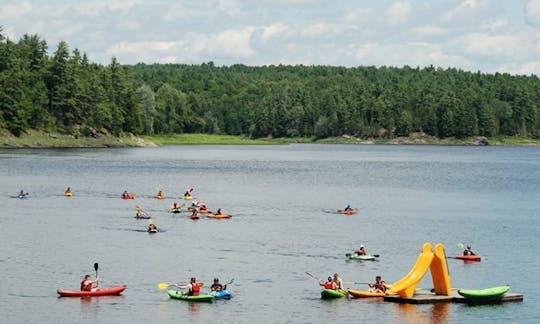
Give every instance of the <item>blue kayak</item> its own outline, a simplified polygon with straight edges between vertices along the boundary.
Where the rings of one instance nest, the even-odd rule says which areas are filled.
[[[233,296],[226,290],[223,290],[219,291],[214,291],[210,292],[210,295],[214,296],[214,298],[219,299],[229,299]]]

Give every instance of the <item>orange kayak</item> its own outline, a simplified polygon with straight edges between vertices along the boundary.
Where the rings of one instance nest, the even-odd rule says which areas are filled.
[[[231,215],[229,214],[209,214],[206,216],[210,218],[221,219],[226,219],[231,218]]]
[[[337,211],[339,214],[352,215],[357,213],[357,209],[356,208],[352,208],[354,209],[346,210],[338,209]]]

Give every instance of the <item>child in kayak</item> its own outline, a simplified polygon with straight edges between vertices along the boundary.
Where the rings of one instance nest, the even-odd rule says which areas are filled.
[[[336,290],[336,286],[334,282],[333,283],[332,278],[330,275],[327,280],[327,282],[323,282],[322,280],[319,281],[319,285],[324,287],[324,289],[329,289]]]
[[[364,245],[360,245],[360,248],[356,251],[354,252],[358,255],[367,255],[367,252],[365,250]]]
[[[99,277],[97,277],[94,279],[91,278],[90,275],[87,274],[81,282],[80,286],[80,290],[83,291],[96,291],[98,288],[97,284],[99,279]],[[96,287],[93,286],[94,283],[96,283]]]
[[[471,249],[471,246],[469,245],[467,245],[465,251],[464,249],[463,255],[475,255]]]
[[[224,286],[220,283],[218,278],[214,278],[214,281],[210,288],[212,292],[213,291],[221,291],[226,289],[226,285]]]
[[[368,284],[369,288],[370,287],[369,291],[372,292],[385,293],[387,288],[386,286],[386,282],[382,280],[381,276],[376,276],[376,282],[373,284]]]

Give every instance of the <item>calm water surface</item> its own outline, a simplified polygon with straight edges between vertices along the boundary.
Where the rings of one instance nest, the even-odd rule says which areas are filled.
[[[540,147],[349,146],[345,145],[290,145],[286,146],[176,146],[136,149],[0,150],[0,224],[4,230],[0,238],[0,305],[3,323],[148,322],[185,322],[206,323],[213,321],[280,323],[362,322],[441,323],[531,323],[540,319],[540,263],[533,249],[540,246]],[[388,283],[400,279],[411,269],[424,242],[445,243],[447,255],[460,254],[459,242],[470,243],[484,258],[481,263],[467,264],[457,260],[448,260],[453,287],[474,289],[509,284],[512,291],[525,293],[525,302],[491,306],[441,305],[402,305],[372,300],[321,300],[317,282],[306,275],[306,270],[322,278],[338,271],[345,281],[372,281],[379,273]],[[205,304],[193,304],[169,299],[165,291],[157,290],[157,283],[186,281],[192,275],[208,284],[217,276],[224,282],[235,278],[229,289],[233,294],[232,300]],[[170,214],[165,210],[189,187],[213,209],[219,208],[234,215],[231,220],[188,220],[186,214]],[[83,274],[94,274],[93,263],[98,261],[101,286],[129,285],[123,296],[85,299],[57,297],[56,289],[77,289]],[[343,254],[362,244],[369,252],[381,255],[378,262],[347,262]],[[144,231],[149,221],[133,219],[135,203],[144,207],[162,232],[151,236]],[[361,209],[356,216],[342,216],[332,212],[349,204]],[[9,198],[21,189],[31,192],[31,199],[23,200]],[[136,200],[125,201],[118,198],[124,190],[137,193]],[[171,198],[160,201],[152,198],[159,187]],[[65,198],[62,194],[67,185],[72,187],[75,197]],[[419,287],[432,288],[431,278],[428,273]],[[366,285],[349,285],[364,290]]]

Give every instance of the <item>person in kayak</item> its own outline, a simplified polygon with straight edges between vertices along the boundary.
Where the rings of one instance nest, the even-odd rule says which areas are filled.
[[[360,245],[360,248],[356,251],[354,252],[358,255],[367,255],[367,251],[366,253],[364,245]]]
[[[198,211],[195,207],[192,211],[192,213],[190,217],[191,219],[195,219],[199,218],[198,213]]]
[[[68,186],[64,193],[66,195],[71,195],[72,193],[71,188]]]
[[[217,215],[221,215],[221,208],[218,208],[215,214]]]
[[[187,285],[188,293],[189,296],[198,296],[200,291],[200,286],[197,284],[195,276],[190,279],[190,284]]]
[[[90,275],[87,274],[83,279],[80,284],[80,290],[83,291],[95,291],[98,289],[97,285],[99,278],[100,277],[97,277],[94,279],[91,278]],[[94,288],[93,284],[96,283],[96,285]]]
[[[345,207],[344,211],[348,211],[352,210],[351,206],[349,204]]]
[[[128,192],[127,191],[126,189],[122,194],[122,198],[126,199],[129,198],[130,198],[130,196]]]
[[[28,192],[24,192],[24,190],[20,190],[19,195],[18,193],[18,198],[26,198],[29,194]]]
[[[157,232],[157,228],[155,224],[154,223],[150,223],[148,227],[148,232]]]
[[[190,191],[188,190],[187,190],[184,195],[185,199],[187,197],[191,197]]]
[[[335,273],[333,276],[333,280],[332,280],[335,285],[335,289],[343,289],[343,282],[341,278],[340,278],[338,273]]]
[[[336,286],[334,282],[333,281],[331,276],[329,276],[327,280],[327,282],[325,282],[321,280],[319,281],[319,285],[324,287],[324,289],[329,289],[336,290]]]
[[[174,202],[171,208],[171,210],[179,209],[180,208],[178,203],[176,202]]]
[[[221,291],[226,289],[226,285],[224,286],[220,283],[218,278],[214,278],[214,281],[210,288],[212,292],[213,291]]]
[[[386,282],[382,280],[381,276],[376,276],[376,282],[372,284],[368,284],[369,288],[370,287],[369,291],[372,292],[385,293],[387,289],[386,284]]]
[[[465,250],[463,251],[463,255],[475,255],[471,249],[471,246],[469,245],[467,245]]]
[[[160,198],[158,197],[164,197],[164,195],[162,191],[163,190],[159,190],[157,194],[156,193],[156,197]]]

